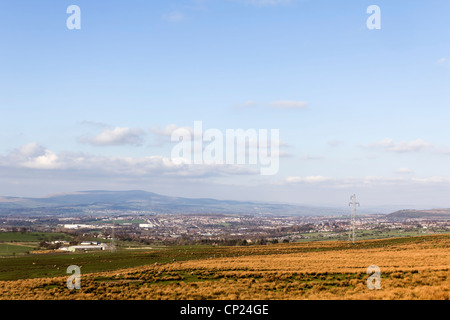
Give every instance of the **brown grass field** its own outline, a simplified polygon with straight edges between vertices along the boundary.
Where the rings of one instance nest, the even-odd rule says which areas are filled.
[[[247,300],[340,299],[355,299],[359,300],[380,299],[396,300],[407,299],[448,300],[450,296],[450,235],[436,235],[403,239],[373,240],[362,241],[354,245],[342,242],[320,242],[281,244],[265,246],[233,247],[234,256],[171,262],[105,272],[82,274],[80,290],[69,290],[66,285],[67,277],[44,278],[10,281],[0,281],[0,299],[44,299],[48,300],[63,299],[109,299],[132,300],[139,299],[156,300],[160,299],[177,300],[234,300],[238,299]],[[368,290],[366,282],[369,276],[366,271],[370,265],[377,265],[381,271],[381,289]]]

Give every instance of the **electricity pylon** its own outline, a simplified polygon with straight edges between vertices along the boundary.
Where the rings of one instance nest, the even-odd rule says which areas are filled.
[[[117,248],[116,246],[115,231],[115,221],[113,222],[112,231],[112,237],[110,245],[110,251],[112,252],[116,252]]]
[[[359,202],[356,202],[356,196],[354,193],[350,198],[352,201],[348,205],[352,207],[351,218],[351,229],[349,233],[349,242],[351,238],[353,245],[355,242],[355,226],[356,210],[356,206],[360,206]]]

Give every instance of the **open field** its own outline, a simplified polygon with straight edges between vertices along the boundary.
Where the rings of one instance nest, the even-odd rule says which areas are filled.
[[[329,241],[242,247],[214,247],[200,246],[160,248],[149,250],[132,250],[114,253],[97,253],[62,255],[44,255],[36,257],[3,258],[0,273],[4,281],[0,281],[0,299],[7,299],[302,299],[450,299],[450,234],[362,241],[354,245],[344,242]],[[80,290],[70,290],[65,287],[68,275],[64,273],[69,264],[80,265],[82,274]],[[377,265],[381,271],[381,290],[368,290],[366,283],[369,276],[366,271],[369,265]]]
[[[19,256],[28,254],[34,250],[38,247],[40,241],[65,240],[69,241],[73,239],[68,235],[63,233],[41,232],[0,232],[0,257],[11,256]]]
[[[0,256],[12,256],[24,254],[29,253],[29,252],[34,250],[36,246],[33,242],[29,243],[0,243]]]
[[[433,230],[429,230],[425,231],[421,228],[412,228],[408,229],[394,229],[372,230],[355,230],[355,237],[359,240],[384,239],[389,238],[410,237],[437,234],[447,233],[449,231],[444,228],[434,228]],[[329,240],[333,241],[344,241],[348,239],[348,233],[322,232],[315,232],[311,233],[304,233],[300,234],[305,238],[297,240],[301,242],[314,241],[325,241]]]
[[[36,242],[46,240],[46,241],[59,240],[69,240],[73,238],[68,235],[63,233],[47,232],[23,232],[25,233],[17,232],[0,232],[0,242],[21,242],[26,241],[30,242],[35,240]]]

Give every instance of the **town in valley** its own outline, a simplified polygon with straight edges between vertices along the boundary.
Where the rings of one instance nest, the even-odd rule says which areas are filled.
[[[0,217],[0,233],[34,234],[39,236],[39,244],[30,250],[23,251],[22,254],[43,250],[57,252],[103,250],[122,248],[136,248],[152,245],[181,245],[192,244],[217,245],[264,245],[308,241],[340,240],[348,241],[351,228],[350,217],[345,215],[327,216],[292,216],[225,214],[152,214],[148,213],[116,214],[109,215],[104,212],[92,212],[92,215],[71,217],[45,216],[8,216]],[[355,220],[356,239],[372,239],[446,233],[450,232],[450,218],[403,217],[397,213],[397,215],[375,214],[358,215]],[[9,253],[14,252],[14,246],[10,246]],[[0,239],[4,244],[7,238]]]

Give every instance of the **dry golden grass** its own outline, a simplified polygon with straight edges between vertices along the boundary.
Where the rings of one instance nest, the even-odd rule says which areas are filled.
[[[91,274],[82,275],[82,288],[78,290],[70,290],[66,288],[67,277],[0,282],[0,298],[5,299],[201,299],[392,299],[450,299],[450,236],[429,236],[415,241],[386,243],[374,240],[355,246],[334,242],[287,244],[265,247],[236,248],[234,257],[184,261]],[[369,265],[377,265],[381,271],[381,290],[368,290],[366,283],[369,276],[366,271]]]

